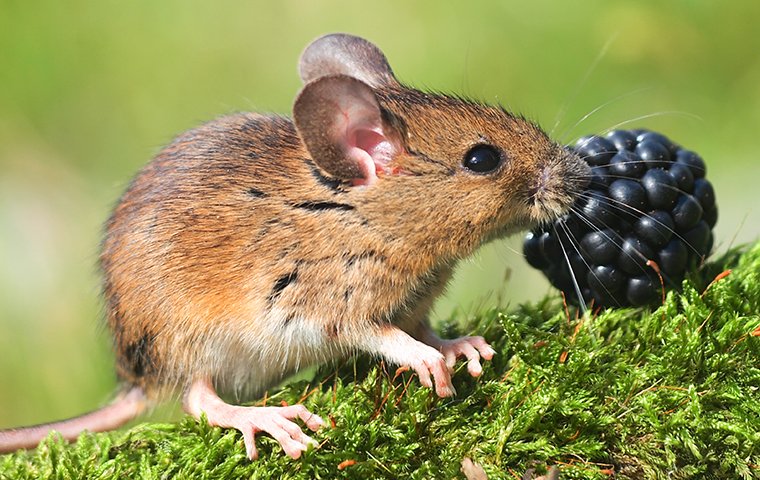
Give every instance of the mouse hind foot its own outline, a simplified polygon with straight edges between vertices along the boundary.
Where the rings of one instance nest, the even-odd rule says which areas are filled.
[[[248,457],[253,460],[258,459],[258,452],[255,445],[255,435],[260,432],[268,433],[280,444],[286,454],[295,459],[299,458],[302,452],[306,450],[309,444],[317,444],[314,440],[303,432],[293,420],[300,418],[310,430],[316,431],[325,424],[319,416],[310,413],[302,404],[282,407],[247,407],[228,404],[219,397],[208,379],[194,381],[185,395],[184,406],[186,412],[197,418],[205,413],[209,425],[237,429],[242,433]]]

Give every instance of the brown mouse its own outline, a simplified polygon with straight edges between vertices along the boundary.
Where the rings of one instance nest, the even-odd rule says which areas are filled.
[[[113,403],[95,412],[61,422],[0,432],[0,452],[33,447],[52,429],[73,440],[82,430],[102,431],[127,422],[163,396],[183,391],[185,410],[196,418],[205,413],[210,424],[241,430],[249,457],[257,458],[254,435],[263,430],[274,437],[288,455],[297,459],[312,441],[293,420],[298,417],[313,431],[324,422],[300,405],[277,407],[246,407],[227,404],[215,392],[257,395],[301,368],[364,351],[399,366],[408,366],[442,398],[454,394],[450,371],[458,357],[466,358],[470,375],[481,374],[480,359],[490,359],[494,352],[481,336],[441,340],[429,327],[428,314],[435,298],[443,292],[457,262],[485,243],[566,213],[589,178],[588,165],[549,138],[538,126],[501,108],[457,97],[418,91],[398,83],[381,50],[364,39],[341,33],[315,39],[302,54],[299,71],[304,84],[296,99],[292,118],[248,113],[224,116],[180,135],[135,177],[108,222],[100,256],[108,324],[112,333],[123,391]]]

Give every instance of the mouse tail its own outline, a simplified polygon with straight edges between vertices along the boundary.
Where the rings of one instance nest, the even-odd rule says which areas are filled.
[[[7,453],[22,449],[34,448],[52,431],[59,432],[62,437],[68,441],[74,441],[83,431],[98,432],[112,430],[124,424],[142,413],[147,407],[147,399],[142,388],[134,386],[122,392],[112,403],[97,410],[72,418],[55,422],[26,427],[15,428],[6,430],[0,430],[0,453]]]

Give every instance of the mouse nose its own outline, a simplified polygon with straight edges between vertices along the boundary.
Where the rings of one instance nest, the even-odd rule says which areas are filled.
[[[545,166],[540,169],[533,184],[528,188],[528,197],[531,204],[535,204],[541,202],[546,195],[546,191],[551,183],[552,169],[550,166]]]

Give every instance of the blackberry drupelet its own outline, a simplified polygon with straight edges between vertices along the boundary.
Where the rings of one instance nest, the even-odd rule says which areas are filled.
[[[713,244],[712,229],[718,219],[714,188],[705,177],[707,167],[699,155],[676,144],[660,133],[644,130],[616,130],[604,136],[583,136],[572,149],[592,167],[592,177],[588,188],[580,196],[570,213],[548,225],[543,225],[528,233],[524,242],[524,255],[529,264],[543,272],[554,286],[563,291],[568,299],[578,304],[578,290],[584,303],[594,302],[595,306],[612,307],[655,305],[661,298],[662,282],[666,288],[678,288],[688,270],[700,264],[711,251]]]

